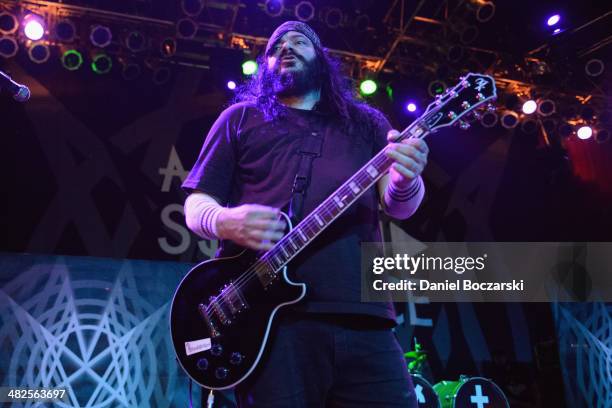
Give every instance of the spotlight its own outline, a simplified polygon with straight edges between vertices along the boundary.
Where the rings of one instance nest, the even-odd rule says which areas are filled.
[[[315,8],[313,4],[309,1],[300,1],[295,7],[295,15],[297,19],[304,22],[308,22],[314,17],[315,13]]]
[[[491,128],[495,126],[497,124],[498,120],[498,116],[496,112],[494,111],[485,111],[482,115],[480,119],[481,125],[486,128]]]
[[[106,74],[110,72],[112,68],[112,59],[107,55],[102,53],[94,56],[91,63],[91,67],[94,73],[101,75]]]
[[[551,100],[550,99],[546,99],[541,101],[540,102],[537,109],[538,114],[539,114],[545,117],[549,116],[555,112],[556,111],[556,107],[555,103]]]
[[[551,27],[559,23],[560,19],[560,15],[556,14],[551,16],[547,19],[547,24],[550,28]]]
[[[354,23],[355,28],[359,31],[362,32],[366,31],[370,25],[370,17],[366,14],[361,14],[355,18]]]
[[[136,53],[144,50],[146,46],[146,38],[141,32],[137,31],[131,31],[127,36],[125,40],[126,46],[129,50]]]
[[[592,128],[588,126],[583,126],[578,129],[577,134],[578,138],[584,140],[589,139],[592,135]]]
[[[28,48],[28,53],[30,60],[38,64],[42,64],[48,60],[50,56],[50,52],[49,48],[46,44],[40,43],[34,43]]]
[[[588,76],[595,77],[596,77],[602,74],[605,68],[605,66],[602,60],[598,59],[591,59],[585,63],[585,72]]]
[[[329,8],[325,13],[324,21],[329,28],[334,29],[338,28],[341,24],[343,19],[343,15],[342,11],[338,8]]]
[[[19,24],[18,20],[16,16],[6,11],[0,12],[0,34],[12,34],[16,32]]]
[[[70,71],[75,71],[79,69],[83,63],[83,58],[81,53],[73,49],[71,49],[64,52],[61,58],[62,66],[66,69]]]
[[[430,96],[434,97],[443,94],[445,91],[447,86],[446,85],[443,81],[439,80],[434,80],[429,83],[428,88],[428,92]]]
[[[561,30],[560,28],[556,28],[553,32],[554,35],[558,34],[562,31]]]
[[[503,128],[510,129],[514,128],[518,125],[519,119],[518,115],[516,112],[512,111],[504,111],[501,116],[501,117],[500,121]]]
[[[537,129],[538,125],[535,119],[530,118],[526,118],[521,124],[521,130],[526,134],[533,134]]]
[[[527,114],[531,114],[535,112],[537,108],[537,103],[533,100],[529,100],[525,102],[524,101],[522,108],[523,113]]]
[[[122,77],[127,81],[132,81],[138,78],[140,75],[142,71],[140,65],[134,62],[128,62],[123,65],[122,72]]]
[[[192,17],[197,17],[201,12],[203,8],[203,5],[201,0],[182,0],[181,3],[181,8],[184,14],[185,14]]]
[[[227,82],[227,88],[231,90],[237,89],[236,88],[237,85],[236,82],[231,80]]]
[[[0,37],[0,56],[4,58],[9,58],[14,56],[17,54],[19,47],[17,42],[14,38],[8,37]]]
[[[55,25],[54,30],[55,36],[59,41],[64,42],[71,42],[75,39],[76,33],[76,28],[73,22],[69,20],[61,20]]]
[[[360,90],[362,94],[367,96],[371,95],[375,93],[377,89],[377,85],[376,82],[370,79],[369,79],[362,81],[360,85]]]
[[[153,76],[153,80],[154,84],[158,85],[162,85],[168,82],[171,76],[171,72],[169,68],[165,67],[158,67],[154,69]]]
[[[176,53],[177,45],[176,41],[172,38],[166,38],[161,42],[160,47],[160,51],[162,56],[167,58],[172,56]]]
[[[406,105],[406,110],[409,112],[415,112],[417,109],[417,107],[415,103],[411,102]]]
[[[177,34],[180,38],[189,39],[194,38],[197,32],[198,28],[197,24],[192,20],[188,18],[183,18],[178,21],[176,26],[177,30]]]
[[[248,60],[242,63],[242,73],[247,76],[249,76],[255,74],[258,70],[258,64],[253,60]]]
[[[485,2],[479,6],[476,12],[476,18],[478,22],[482,23],[487,22],[492,19],[495,14],[495,4],[491,2]]]
[[[609,140],[610,138],[610,131],[606,129],[602,129],[598,130],[595,136],[595,140],[599,143],[603,143]]]
[[[93,45],[100,48],[104,48],[108,46],[111,42],[112,38],[112,33],[109,27],[100,25],[96,25],[91,28],[90,33],[90,40]]]
[[[277,17],[281,15],[283,13],[284,9],[284,5],[282,0],[266,0],[264,7],[264,10],[268,16],[273,17]]]
[[[24,29],[24,33],[29,40],[35,41],[40,40],[43,36],[45,31],[43,19],[40,17],[33,14],[28,14],[23,21]]]

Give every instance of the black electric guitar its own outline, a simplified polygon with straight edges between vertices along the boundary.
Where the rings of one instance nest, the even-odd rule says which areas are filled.
[[[381,151],[289,232],[271,249],[262,254],[246,250],[233,257],[210,260],[195,266],[181,281],[174,295],[170,312],[170,326],[173,344],[178,361],[186,373],[197,383],[208,389],[225,389],[237,385],[253,371],[264,352],[275,314],[281,307],[301,301],[306,292],[306,285],[290,281],[287,276],[287,264],[319,234],[383,176],[393,162]],[[398,138],[422,138],[438,129],[460,123],[463,128],[467,125],[459,119],[497,96],[494,79],[489,76],[469,73],[455,86],[428,106],[426,112],[403,131]]]

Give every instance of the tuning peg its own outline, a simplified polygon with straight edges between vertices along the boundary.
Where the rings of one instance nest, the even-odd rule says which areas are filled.
[[[448,111],[447,117],[452,120],[456,118],[458,116],[454,111],[450,111],[449,113]]]
[[[462,109],[466,110],[470,108],[471,105],[470,104],[468,101],[463,101],[461,104]]]
[[[464,121],[460,120],[459,123],[459,125],[460,129],[465,130],[469,129],[471,125],[468,123]]]
[[[488,106],[486,107],[487,111],[492,112],[494,112],[496,109],[495,105],[494,105],[490,103],[486,105]]]
[[[473,111],[472,112],[472,117],[476,120],[480,120],[482,116],[480,112],[481,111],[475,110]]]

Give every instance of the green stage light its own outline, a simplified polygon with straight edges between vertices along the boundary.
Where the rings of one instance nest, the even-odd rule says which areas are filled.
[[[377,89],[377,85],[375,81],[369,79],[361,82],[360,86],[360,90],[362,94],[367,95],[372,95]]]
[[[248,76],[252,75],[256,73],[258,69],[258,66],[256,62],[252,60],[246,60],[242,65],[242,70],[243,74]]]
[[[112,68],[112,59],[108,55],[104,54],[97,54],[93,59],[91,65],[92,70],[97,74],[106,74],[110,72]]]
[[[73,50],[67,50],[62,56],[61,61],[64,68],[70,71],[74,71],[79,69],[83,63],[83,58],[81,53],[76,50],[72,49]]]

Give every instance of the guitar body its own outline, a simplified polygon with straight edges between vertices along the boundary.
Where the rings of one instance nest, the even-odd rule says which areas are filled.
[[[257,275],[250,274],[251,279],[245,279],[244,274],[257,260],[256,253],[246,250],[235,256],[206,261],[191,269],[180,283],[175,293],[170,310],[170,326],[175,353],[180,364],[190,377],[202,386],[211,389],[225,389],[234,386],[251,373],[263,354],[276,312],[286,305],[298,302],[305,295],[306,285],[291,282],[286,275],[286,266],[272,283],[264,285]]]

